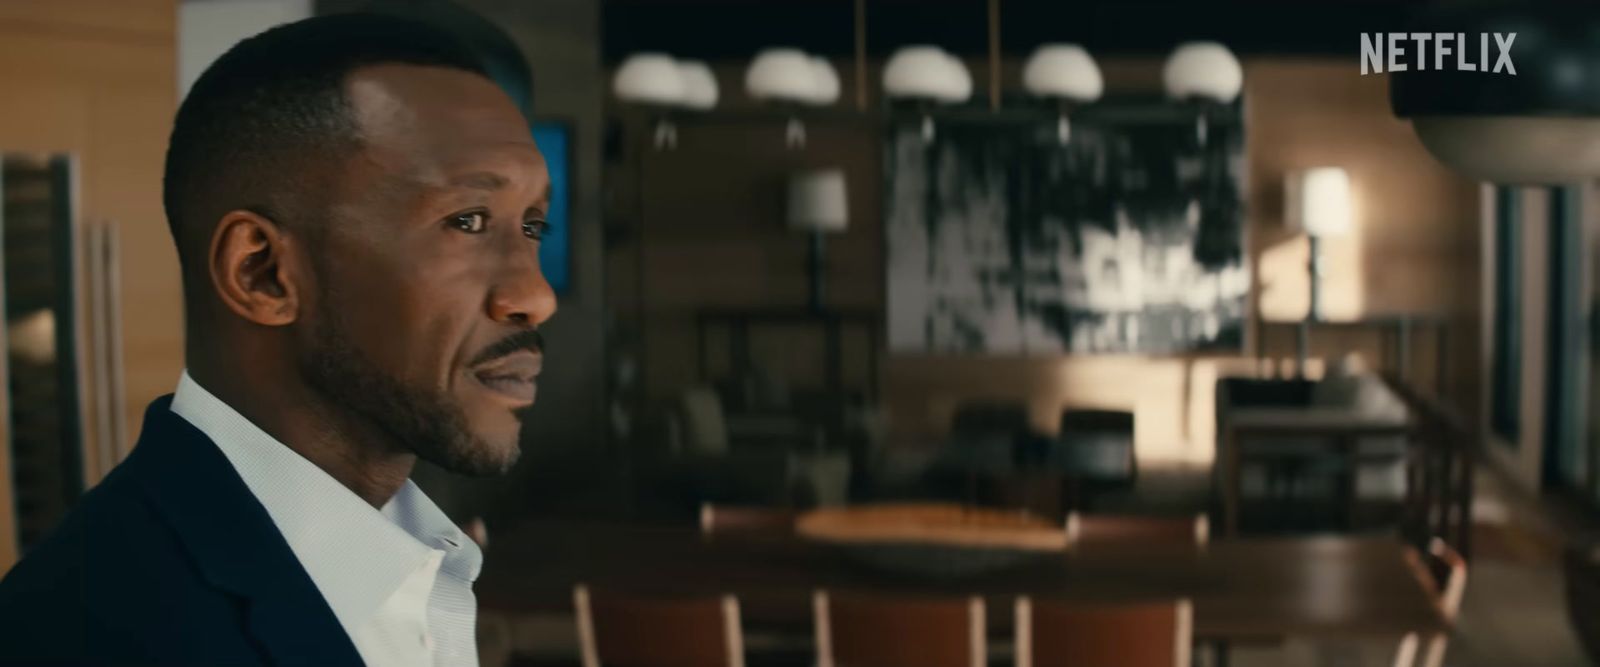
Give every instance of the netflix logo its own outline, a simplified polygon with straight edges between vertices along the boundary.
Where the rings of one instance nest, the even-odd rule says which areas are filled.
[[[1411,71],[1446,70],[1513,75],[1517,74],[1511,55],[1511,49],[1517,33],[1361,33],[1361,75]]]

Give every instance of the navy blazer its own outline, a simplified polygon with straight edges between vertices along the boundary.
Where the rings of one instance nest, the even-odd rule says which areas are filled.
[[[362,665],[362,658],[266,511],[212,440],[170,409],[171,395],[156,400],[148,409],[139,441],[130,456],[84,497],[52,535],[32,551],[0,581],[0,666],[33,664],[203,666],[260,665]]]

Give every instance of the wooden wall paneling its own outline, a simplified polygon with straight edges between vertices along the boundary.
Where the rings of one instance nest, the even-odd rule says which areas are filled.
[[[122,283],[124,350],[127,362],[124,442],[116,443],[120,455],[130,448],[148,401],[171,390],[182,364],[181,303],[175,254],[168,234],[160,197],[160,179],[165,144],[176,102],[176,0],[60,0],[48,2],[0,2],[0,106],[0,150],[72,154],[80,167],[77,225],[92,219],[115,220],[123,240]],[[4,506],[10,495],[9,482],[0,481],[0,569],[15,559],[13,512]],[[97,324],[86,303],[80,311],[80,337]],[[9,451],[0,451],[0,480],[9,480]],[[86,465],[86,484],[92,485],[104,471]],[[93,429],[85,429],[85,447],[96,447]],[[90,393],[86,414],[95,408]],[[79,359],[86,368],[94,359]]]
[[[153,45],[171,47],[176,33],[175,4],[173,0],[56,0],[45,2],[23,0],[0,3],[0,30],[73,37],[92,37],[105,41],[128,42],[142,42]]]
[[[83,161],[85,206],[84,215],[112,221],[121,227],[121,291],[125,390],[123,442],[119,443],[118,460],[129,452],[140,428],[146,407],[157,397],[172,392],[182,367],[183,313],[178,261],[160,197],[162,167],[175,96],[169,78],[160,86],[105,86],[97,91],[91,128],[95,154]]]

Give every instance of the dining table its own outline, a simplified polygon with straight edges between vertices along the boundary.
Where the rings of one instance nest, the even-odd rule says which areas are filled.
[[[1337,494],[1344,509],[1342,518],[1347,527],[1351,529],[1358,497],[1356,487],[1356,470],[1362,445],[1373,438],[1408,438],[1415,428],[1407,419],[1365,418],[1341,409],[1248,408],[1235,410],[1230,413],[1220,435],[1222,446],[1218,462],[1220,478],[1222,529],[1224,535],[1239,535],[1242,499],[1242,470],[1245,460],[1257,456],[1275,456],[1274,450],[1301,449],[1308,443],[1322,446],[1346,464],[1338,477]],[[1401,453],[1393,456],[1402,460],[1407,454]]]
[[[475,588],[482,609],[504,614],[570,613],[574,584],[650,595],[733,594],[739,599],[746,628],[809,633],[812,592],[821,589],[918,596],[983,596],[992,633],[1000,637],[1010,629],[1012,603],[1017,596],[1086,602],[1127,602],[1187,598],[1193,603],[1196,639],[1223,642],[1273,641],[1284,638],[1387,638],[1448,631],[1448,624],[1435,603],[1427,572],[1414,552],[1396,538],[1341,536],[1279,538],[1224,538],[1201,545],[1162,546],[1146,545],[1081,546],[1032,556],[995,571],[947,577],[896,571],[864,562],[849,548],[785,533],[702,533],[695,526],[549,519],[531,521],[496,532]]]

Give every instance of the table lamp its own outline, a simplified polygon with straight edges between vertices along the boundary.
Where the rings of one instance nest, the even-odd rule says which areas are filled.
[[[1290,174],[1286,195],[1286,221],[1291,228],[1306,234],[1309,242],[1309,304],[1306,318],[1300,329],[1298,356],[1300,371],[1304,374],[1309,345],[1309,324],[1322,320],[1322,279],[1325,273],[1321,244],[1324,238],[1348,235],[1352,226],[1352,208],[1348,173],[1341,167],[1316,167]]]
[[[1291,174],[1286,200],[1288,204],[1287,220],[1291,228],[1307,234],[1310,245],[1310,256],[1308,267],[1310,278],[1310,302],[1307,318],[1314,322],[1322,319],[1321,279],[1325,274],[1320,243],[1322,239],[1350,234],[1352,224],[1352,211],[1348,173],[1340,167],[1316,167]]]
[[[845,174],[842,169],[829,168],[799,172],[792,175],[788,185],[787,220],[789,229],[808,233],[810,237],[810,251],[808,259],[809,305],[812,312],[821,312],[825,290],[825,234],[845,232],[848,224],[848,202]]]

